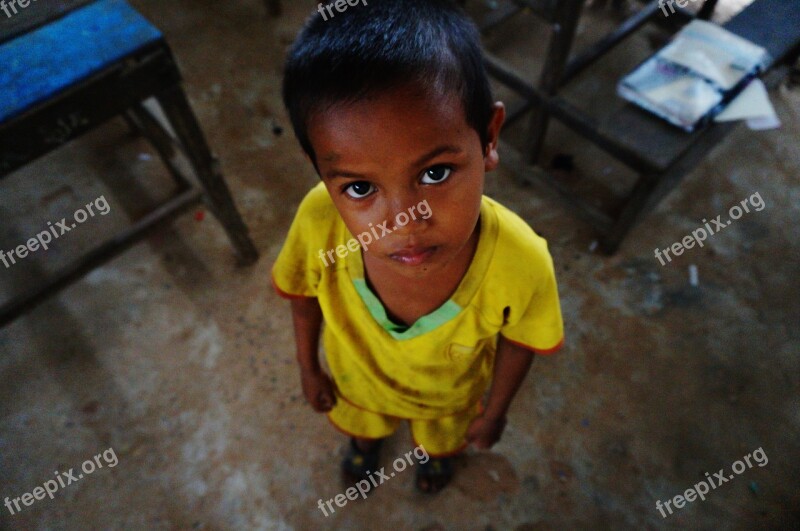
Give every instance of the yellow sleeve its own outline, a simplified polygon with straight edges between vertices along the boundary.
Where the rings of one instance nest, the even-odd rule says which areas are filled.
[[[505,318],[500,333],[504,338],[517,345],[540,354],[548,354],[559,350],[564,340],[563,322],[553,261],[544,239],[537,235],[526,225],[526,230],[518,230],[517,234],[530,233],[524,238],[528,244],[514,256],[510,270],[517,280],[516,286],[517,292],[510,305],[506,307]]]
[[[541,283],[533,293],[531,298],[526,307],[510,308],[505,323],[500,332],[503,337],[517,345],[540,354],[548,354],[553,353],[560,349],[564,340],[563,324],[556,281],[551,258],[548,262],[549,267]]]
[[[278,294],[286,298],[307,297],[316,297],[323,265],[318,255],[328,240],[332,225],[333,216],[337,215],[326,189],[320,183],[307,194],[301,203],[289,230],[286,240],[272,269],[272,283]]]

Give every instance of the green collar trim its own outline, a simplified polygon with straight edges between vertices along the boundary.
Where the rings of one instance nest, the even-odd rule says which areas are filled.
[[[364,279],[353,279],[354,286],[370,313],[380,326],[390,334],[394,339],[405,340],[414,338],[431,331],[455,318],[463,310],[455,301],[449,300],[432,312],[420,318],[410,327],[392,322],[388,317],[384,307],[378,298],[369,288]]]

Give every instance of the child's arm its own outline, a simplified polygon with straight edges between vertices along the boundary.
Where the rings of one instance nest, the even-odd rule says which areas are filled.
[[[530,368],[535,354],[506,340],[500,334],[498,341],[492,385],[484,412],[472,422],[467,432],[467,440],[480,449],[488,449],[498,441],[505,427],[507,410],[522,383]]]
[[[301,381],[304,395],[315,411],[326,412],[331,410],[336,401],[333,389],[333,383],[329,377],[320,367],[318,349],[320,331],[323,317],[317,298],[310,297],[292,299],[291,302],[298,361],[301,371]]]

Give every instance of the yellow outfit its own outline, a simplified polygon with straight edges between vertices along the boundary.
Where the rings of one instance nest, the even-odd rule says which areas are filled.
[[[324,316],[323,346],[337,391],[337,404],[328,417],[343,432],[363,438],[381,438],[393,433],[401,419],[409,419],[415,443],[423,445],[430,455],[448,455],[464,448],[466,427],[480,412],[480,401],[491,382],[497,334],[527,349],[544,354],[556,351],[563,343],[563,327],[553,264],[545,242],[520,217],[488,197],[482,197],[479,243],[470,267],[450,300],[409,327],[390,322],[379,298],[367,287],[360,248],[330,263],[327,251],[345,245],[353,238],[336,210],[322,182],[303,199],[273,270],[273,285],[285,297],[317,297]]]

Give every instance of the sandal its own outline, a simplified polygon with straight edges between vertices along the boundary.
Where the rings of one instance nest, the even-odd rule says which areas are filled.
[[[416,483],[417,489],[424,493],[434,493],[439,491],[445,487],[451,481],[453,474],[452,458],[447,457],[441,458],[431,458],[424,463],[419,463],[416,476]]]
[[[356,444],[355,439],[351,438],[348,452],[342,462],[342,470],[347,478],[356,481],[367,479],[370,471],[374,471],[378,468],[380,452],[383,440],[381,439],[376,440],[373,449],[368,452],[361,451]]]

